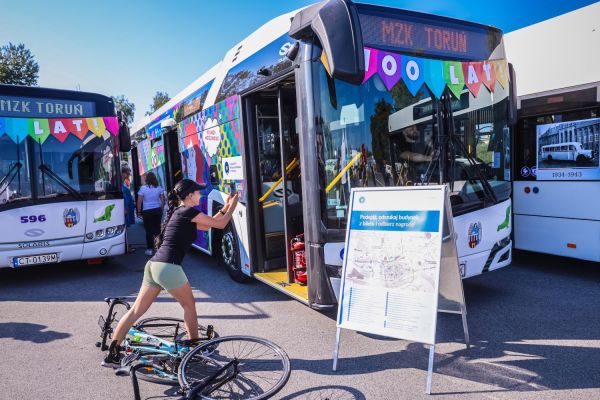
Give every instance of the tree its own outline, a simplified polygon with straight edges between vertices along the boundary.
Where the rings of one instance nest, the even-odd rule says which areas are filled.
[[[126,95],[121,95],[112,97],[117,111],[121,111],[124,115],[126,119],[126,123],[130,126],[134,120],[135,109],[135,105],[127,99]]]
[[[164,92],[157,91],[153,98],[153,104],[150,105],[150,109],[146,114],[146,115],[150,115],[153,113],[170,100],[168,93]]]
[[[17,45],[10,43],[0,47],[0,83],[5,84],[21,85],[36,86],[38,78],[39,66],[31,52],[22,43]]]

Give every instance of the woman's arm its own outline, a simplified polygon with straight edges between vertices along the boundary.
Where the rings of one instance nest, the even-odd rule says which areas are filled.
[[[197,229],[202,230],[206,230],[212,228],[223,229],[231,219],[232,214],[235,209],[238,200],[238,196],[236,195],[228,199],[227,203],[215,216],[211,217],[201,213],[191,220],[197,225]]]
[[[143,195],[140,193],[138,193],[137,202],[137,210],[138,214],[141,214],[143,209]]]

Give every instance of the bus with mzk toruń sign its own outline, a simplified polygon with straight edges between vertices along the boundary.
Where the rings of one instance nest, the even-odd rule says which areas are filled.
[[[239,281],[255,278],[317,309],[335,306],[344,251],[350,190],[354,187],[448,184],[450,190],[462,275],[467,278],[511,263],[511,195],[509,150],[511,121],[514,117],[510,74],[505,58],[502,32],[495,28],[448,18],[340,0],[329,0],[273,19],[231,49],[223,60],[152,115],[132,126],[138,174],[153,170],[166,179],[168,188],[181,176],[207,183],[200,206],[203,212],[215,214],[231,190],[237,190],[242,198],[230,225],[222,232],[199,232],[196,248],[221,257],[230,275]],[[369,272],[383,275],[386,262],[382,260],[381,271]]]
[[[103,258],[125,253],[125,242],[123,198],[119,165],[119,151],[130,151],[130,138],[127,126],[118,118],[112,98],[90,93],[33,87],[0,85],[0,228],[0,267],[20,267],[74,260]]]

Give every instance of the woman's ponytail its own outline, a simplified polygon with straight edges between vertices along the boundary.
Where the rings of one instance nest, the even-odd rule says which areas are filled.
[[[178,202],[178,198],[174,190],[168,193],[167,200],[167,212],[166,217],[162,225],[161,229],[160,234],[155,237],[155,249],[158,250],[162,244],[166,227],[176,207]]]

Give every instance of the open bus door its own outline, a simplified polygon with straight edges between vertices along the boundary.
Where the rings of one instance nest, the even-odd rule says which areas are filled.
[[[243,103],[248,145],[246,157],[249,175],[249,217],[254,274],[257,279],[284,292],[302,302],[308,303],[308,294],[306,268],[301,235],[303,231],[302,194],[300,171],[299,139],[296,127],[297,109],[295,87],[293,80],[283,80],[275,85],[252,93],[244,97]]]

